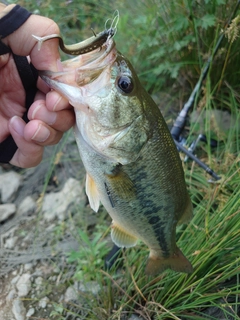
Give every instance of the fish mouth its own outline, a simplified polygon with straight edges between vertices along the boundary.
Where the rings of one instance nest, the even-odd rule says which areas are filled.
[[[95,96],[100,87],[101,88],[107,85],[110,75],[109,69],[115,61],[117,56],[117,52],[114,40],[110,37],[102,47],[90,52],[62,62],[62,70],[58,72],[48,71],[50,70],[39,71],[39,75],[48,86],[56,91],[67,99],[74,108],[84,111],[88,108],[85,97]],[[90,85],[95,81],[94,85]]]
[[[47,84],[51,88],[61,92],[62,88],[61,86],[59,87],[58,83],[60,83],[76,87],[82,87],[94,81],[102,72],[105,68],[113,63],[116,59],[117,53],[113,39],[108,39],[106,43],[102,47],[90,52],[78,56],[72,59],[67,60],[62,63],[62,70],[58,72],[48,71],[50,70],[39,71],[39,75]]]

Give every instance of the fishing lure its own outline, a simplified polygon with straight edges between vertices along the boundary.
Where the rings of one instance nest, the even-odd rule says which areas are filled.
[[[57,34],[48,35],[43,37],[35,36],[37,35],[32,35],[38,42],[38,50],[40,50],[43,42],[44,42],[51,39],[58,38],[59,40],[59,46],[62,51],[67,54],[74,55],[80,55],[85,54],[103,46],[106,41],[110,39],[116,34],[117,30],[117,26],[119,19],[119,12],[116,10],[113,17],[110,28],[106,29],[106,25],[109,20],[109,18],[106,22],[105,26],[105,30],[85,40],[75,44],[69,45],[65,45],[64,41],[61,35]]]
[[[103,45],[106,41],[114,36],[115,32],[114,28],[109,28],[111,29],[105,30],[96,35],[91,37],[88,39],[72,45],[65,45],[62,36],[58,34],[54,34],[43,37],[39,37],[35,35],[31,35],[38,41],[38,50],[40,50],[42,43],[46,41],[51,39],[58,38],[59,40],[59,46],[61,50],[65,53],[72,55],[79,55],[87,53],[92,51],[103,46]]]

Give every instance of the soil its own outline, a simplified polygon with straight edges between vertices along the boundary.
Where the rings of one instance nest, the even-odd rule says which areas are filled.
[[[78,250],[79,244],[76,233],[77,227],[81,228],[83,224],[89,228],[97,222],[88,204],[84,191],[84,180],[85,172],[72,134],[70,133],[65,141],[57,147],[46,148],[43,160],[40,165],[34,168],[24,170],[8,165],[1,165],[0,170],[0,180],[2,174],[14,171],[22,176],[22,182],[13,197],[11,203],[16,204],[17,211],[0,224],[0,320],[50,319],[50,314],[56,311],[56,306],[65,301],[72,284],[72,279],[76,265],[67,263],[67,253],[73,250]],[[77,179],[82,190],[80,212],[75,203],[68,203],[66,211],[61,219],[57,217],[53,220],[49,221],[47,214],[43,215],[41,211],[41,206],[44,196],[54,194],[61,191],[66,183],[71,178]],[[23,200],[30,197],[36,206],[23,208]],[[63,319],[80,319],[66,313],[62,312]],[[67,297],[68,302],[73,300]],[[80,284],[74,283],[75,287]]]

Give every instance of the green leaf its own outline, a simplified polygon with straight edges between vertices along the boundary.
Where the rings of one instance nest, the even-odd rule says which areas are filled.
[[[183,31],[187,29],[189,25],[189,21],[187,16],[183,17],[185,16],[180,16],[180,17],[176,19],[173,25],[173,31],[175,32],[179,30],[179,31]]]
[[[200,27],[204,29],[208,29],[206,28],[211,27],[215,25],[216,17],[212,14],[206,14],[206,15],[201,18],[201,19],[196,22],[196,24],[199,28]]]
[[[225,5],[226,3],[226,1],[224,0],[216,0],[218,6],[219,5]]]

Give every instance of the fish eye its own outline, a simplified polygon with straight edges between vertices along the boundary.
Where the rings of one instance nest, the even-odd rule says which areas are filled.
[[[118,80],[117,85],[118,83],[118,86],[121,90],[122,91],[125,93],[131,93],[133,89],[134,85],[133,87],[133,82],[131,78],[127,76],[121,76]]]

